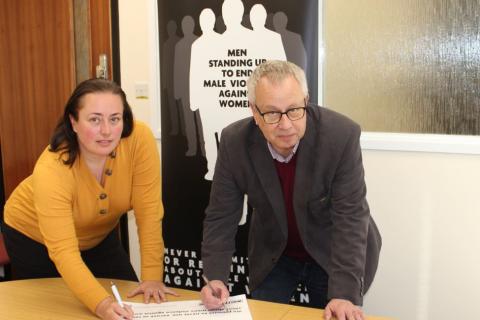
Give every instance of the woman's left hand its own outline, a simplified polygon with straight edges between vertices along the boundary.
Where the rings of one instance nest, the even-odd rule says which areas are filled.
[[[161,281],[147,280],[149,281],[144,281],[140,283],[138,287],[129,293],[128,296],[130,298],[142,293],[143,293],[144,297],[144,303],[150,303],[152,296],[154,302],[159,303],[167,301],[166,294],[170,294],[175,296],[179,295],[169,288]]]

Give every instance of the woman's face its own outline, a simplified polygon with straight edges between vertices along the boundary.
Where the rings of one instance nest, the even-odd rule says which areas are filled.
[[[121,96],[108,92],[99,92],[85,95],[80,101],[77,121],[70,115],[70,120],[74,131],[76,132],[80,150],[82,155],[89,158],[102,157],[109,155],[116,147],[120,140],[123,129],[123,106]]]

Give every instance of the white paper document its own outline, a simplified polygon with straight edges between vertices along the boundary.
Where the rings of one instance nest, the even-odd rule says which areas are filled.
[[[153,303],[146,304],[142,303],[126,302],[125,303],[131,306],[134,312],[134,320],[155,319],[186,319],[184,320],[193,319],[197,320],[208,319],[248,320],[252,320],[251,314],[247,302],[246,296],[244,295],[231,296],[227,301],[223,309],[213,310],[207,310],[200,300],[179,301],[171,302],[167,302],[159,304]]]

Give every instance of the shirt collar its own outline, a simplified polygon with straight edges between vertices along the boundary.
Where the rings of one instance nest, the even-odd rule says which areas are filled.
[[[299,142],[296,143],[291,153],[286,157],[283,156],[276,151],[268,141],[267,143],[268,147],[271,154],[273,158],[274,159],[282,163],[287,163],[292,159],[296,152],[298,148],[299,144]]]

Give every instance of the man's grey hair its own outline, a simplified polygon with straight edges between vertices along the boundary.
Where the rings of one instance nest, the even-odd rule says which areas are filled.
[[[250,76],[247,81],[248,99],[251,104],[256,104],[256,99],[255,90],[259,80],[263,77],[265,77],[271,82],[276,83],[281,81],[290,76],[293,76],[299,84],[305,97],[308,97],[308,88],[305,74],[303,70],[295,64],[287,61],[273,60],[268,60],[257,67]]]

